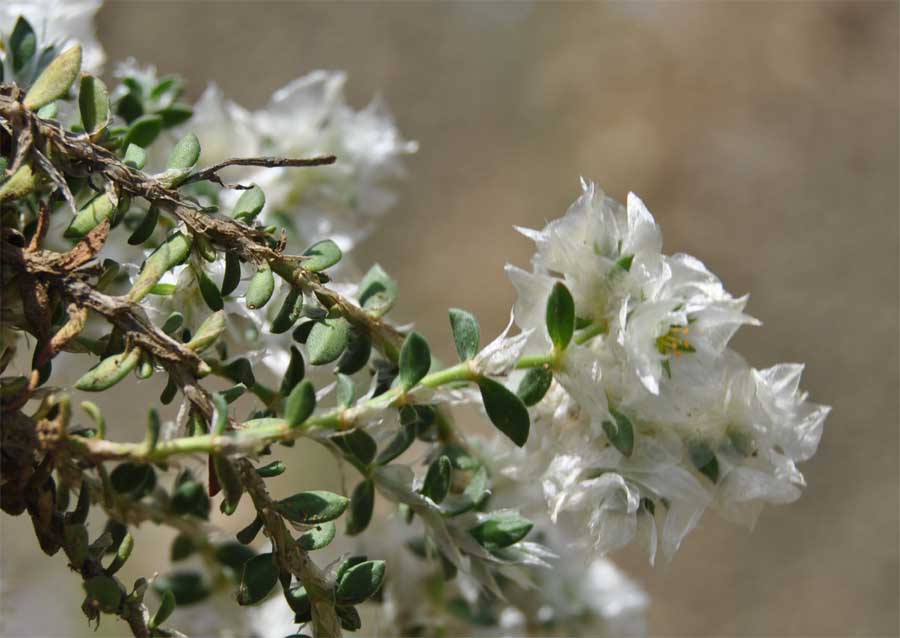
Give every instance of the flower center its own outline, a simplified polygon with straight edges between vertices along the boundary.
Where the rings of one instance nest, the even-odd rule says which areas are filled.
[[[657,350],[663,355],[673,354],[677,357],[686,352],[695,352],[695,349],[687,338],[689,331],[688,326],[671,326],[667,332],[656,339]]]

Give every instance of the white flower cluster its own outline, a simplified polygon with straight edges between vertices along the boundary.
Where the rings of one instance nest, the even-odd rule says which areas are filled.
[[[338,159],[335,164],[310,170],[258,168],[234,169],[224,174],[238,181],[258,184],[266,194],[267,204],[261,219],[284,225],[304,242],[328,236],[346,251],[371,231],[374,220],[394,205],[397,199],[390,189],[392,181],[405,174],[401,158],[416,151],[417,143],[402,139],[385,104],[377,98],[361,111],[354,110],[346,103],[343,92],[346,76],[341,72],[315,71],[291,82],[274,93],[265,109],[250,111],[226,98],[216,85],[210,85],[195,106],[194,116],[187,127],[203,141],[202,164],[212,164],[237,156],[273,156],[295,158],[335,155]]]
[[[412,553],[408,547],[415,543],[414,528],[395,517],[367,533],[361,548],[369,555],[384,557],[392,568],[383,588],[382,612],[376,624],[378,636],[439,635],[469,635],[507,637],[526,635],[537,628],[545,635],[597,636],[632,636],[647,635],[644,614],[647,604],[646,594],[604,557],[585,560],[571,554],[553,559],[553,569],[537,567],[527,568],[530,587],[506,586],[500,596],[485,593],[462,573],[450,582],[446,582],[440,556]],[[549,526],[540,530],[540,535],[557,536]]]
[[[798,387],[802,366],[788,363],[757,371],[726,346],[738,326],[758,323],[743,312],[747,297],[733,298],[699,260],[684,254],[662,255],[660,230],[641,200],[631,193],[623,206],[589,183],[583,183],[583,194],[562,217],[539,231],[520,229],[538,245],[531,273],[509,265],[508,272],[519,296],[514,309],[516,323],[528,337],[525,354],[545,353],[553,348],[545,324],[545,307],[553,285],[561,280],[572,293],[577,320],[574,339],[562,355],[550,391],[532,411],[532,433],[525,449],[508,451],[503,472],[520,480],[540,481],[552,519],[587,532],[587,543],[602,554],[638,538],[653,558],[657,546],[656,514],[665,513],[660,546],[669,557],[710,506],[729,518],[752,524],[764,503],[786,503],[797,499],[805,481],[795,465],[815,453],[829,408],[811,403]]]

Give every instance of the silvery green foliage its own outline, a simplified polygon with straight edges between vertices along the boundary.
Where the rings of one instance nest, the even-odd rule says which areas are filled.
[[[645,594],[611,564],[607,554],[632,542],[670,558],[707,509],[751,525],[765,504],[786,504],[799,497],[805,481],[796,465],[814,455],[829,408],[812,403],[799,388],[801,364],[755,369],[727,345],[738,327],[760,323],[743,312],[748,297],[735,297],[693,256],[663,254],[660,228],[637,195],[620,205],[589,181],[566,213],[540,230],[519,229],[537,245],[530,269],[507,267],[518,296],[508,329],[484,345],[476,317],[456,307],[449,311],[449,333],[461,362],[447,366],[432,358],[429,340],[390,318],[400,285],[376,263],[361,277],[346,255],[396,200],[392,189],[416,143],[404,140],[381,101],[357,112],[343,100],[344,74],[317,70],[284,86],[257,112],[242,108],[212,83],[195,105],[184,102],[182,80],[129,60],[117,66],[110,87],[91,74],[104,59],[90,24],[96,2],[70,2],[56,12],[41,4],[11,4],[0,10],[4,79],[0,100],[5,139],[0,188],[4,248],[1,374],[4,421],[3,510],[11,515],[29,514],[44,553],[61,550],[84,582],[86,616],[118,615],[138,635],[212,634],[240,627],[241,634],[335,636],[361,628],[383,635],[636,635],[644,633]],[[128,376],[166,378],[162,395],[140,397],[149,414],[144,442],[125,443],[103,416],[103,400]],[[265,482],[289,470],[297,438],[305,438],[345,469],[346,494]],[[179,531],[159,578],[126,584],[114,576],[137,547],[129,531],[150,521]],[[71,388],[56,386],[52,360],[62,351],[76,354],[84,372]],[[478,439],[463,436],[454,407],[475,406],[494,427]],[[205,169],[233,157],[320,158],[301,166],[260,159],[213,171]],[[214,509],[241,519],[236,536],[212,530]],[[102,534],[84,524],[92,507],[108,519]],[[176,405],[174,420],[160,420],[158,406]],[[151,615],[144,594],[156,592]]]

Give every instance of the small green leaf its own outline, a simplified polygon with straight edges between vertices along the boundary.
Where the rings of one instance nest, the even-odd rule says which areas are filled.
[[[370,337],[361,331],[351,326],[347,345],[337,364],[337,370],[341,373],[348,375],[352,375],[362,369],[368,362],[371,356],[372,348],[372,342]]]
[[[129,350],[106,358],[82,376],[75,384],[76,388],[83,391],[95,392],[106,390],[120,381],[138,365],[142,352],[139,348],[134,347]]]
[[[231,387],[221,391],[220,393],[227,403],[231,404],[246,393],[247,388],[242,382]]]
[[[184,606],[199,602],[207,598],[212,592],[199,572],[184,570],[157,577],[153,582],[153,587],[161,596],[167,591],[171,592],[177,605]]]
[[[261,188],[254,184],[248,189],[243,191],[235,205],[232,215],[234,218],[249,225],[261,211],[265,203],[265,195]]]
[[[302,344],[306,344],[309,334],[318,321],[311,319],[303,319],[294,329],[292,333],[292,339],[297,342]]]
[[[0,204],[10,201],[21,199],[31,193],[39,185],[39,178],[33,171],[29,164],[23,164],[12,176],[0,185]]]
[[[134,540],[131,534],[126,533],[118,544],[115,557],[106,570],[107,575],[112,575],[119,571],[131,555],[134,547]]]
[[[85,483],[82,483],[75,509],[73,511],[66,514],[66,523],[69,525],[81,525],[86,521],[90,508],[91,503],[89,486]]]
[[[148,414],[148,424],[145,442],[146,449],[151,452],[156,448],[159,440],[161,425],[158,413],[156,409],[150,407]]]
[[[305,366],[303,357],[299,350],[294,346],[290,346],[290,357],[288,366],[279,389],[279,393],[284,396],[288,395],[305,376]]]
[[[322,523],[310,529],[298,537],[296,543],[305,551],[311,551],[323,548],[330,544],[336,535],[336,525],[331,521]]]
[[[58,115],[59,110],[58,105],[58,101],[54,101],[40,108],[37,112],[38,117],[46,119],[56,119]]]
[[[616,260],[616,265],[622,269],[627,272],[630,271],[631,266],[633,262],[634,255],[628,255],[621,257],[617,262]]]
[[[140,223],[127,240],[129,245],[140,245],[151,237],[156,228],[159,217],[159,209],[155,206],[151,206]]]
[[[187,133],[176,145],[170,154],[167,163],[169,169],[174,169],[186,173],[195,166],[199,158],[201,149],[199,140],[194,133]]]
[[[308,594],[303,586],[284,590],[285,598],[290,608],[295,613],[294,622],[299,624],[311,621],[311,605]],[[309,638],[302,634],[298,634],[286,638]]]
[[[219,311],[223,309],[224,303],[218,288],[205,272],[200,268],[193,268],[194,272],[200,292],[207,306],[213,311]]]
[[[81,79],[79,91],[79,106],[82,123],[86,132],[92,135],[105,128],[109,120],[110,107],[108,91],[104,83],[99,78],[85,73]]]
[[[80,569],[83,565],[89,554],[89,545],[88,532],[86,528],[83,524],[66,524],[63,530],[63,547],[71,565],[75,569]]]
[[[286,518],[294,522],[310,525],[322,523],[336,519],[347,509],[349,502],[347,498],[330,492],[322,491],[308,491],[299,493],[277,502],[279,512]]]
[[[373,438],[361,428],[356,428],[330,437],[330,440],[336,444],[342,451],[349,458],[362,466],[368,466],[374,458],[377,449],[377,445]]]
[[[401,349],[399,357],[399,379],[405,392],[417,385],[428,372],[431,365],[431,356],[429,346],[425,338],[417,332],[413,331],[406,338]]]
[[[236,289],[240,282],[241,276],[241,272],[240,259],[237,254],[230,252],[225,252],[225,269],[221,289],[221,294],[225,296],[229,295]]]
[[[428,497],[436,503],[441,503],[446,497],[450,489],[452,474],[452,467],[449,458],[443,455],[431,463],[426,474],[422,488],[422,494]]]
[[[707,442],[699,439],[693,439],[688,442],[688,453],[692,463],[697,469],[714,483],[717,483],[719,478],[719,466],[717,458],[714,451]]]
[[[241,544],[248,545],[253,542],[253,541],[261,530],[264,524],[264,522],[258,514],[251,523],[244,528],[237,532],[236,537]]]
[[[216,560],[222,564],[238,572],[242,570],[248,561],[256,557],[256,551],[239,542],[227,541],[216,546],[215,551]]]
[[[150,289],[149,294],[160,296],[172,296],[177,288],[176,284],[171,284],[157,283]]]
[[[339,581],[336,593],[337,601],[344,605],[353,605],[361,603],[376,594],[383,582],[385,571],[385,561],[367,561],[351,567]]]
[[[187,348],[196,352],[201,352],[216,342],[225,330],[225,312],[221,309],[208,316],[198,328],[196,333],[189,342],[185,344]]]
[[[610,407],[610,412],[613,417],[615,422],[607,420],[602,423],[603,429],[612,445],[624,455],[630,457],[633,451],[634,445],[634,430],[631,422],[625,415]]]
[[[134,144],[129,144],[126,148],[123,160],[125,164],[135,169],[140,170],[145,166],[147,159],[147,155],[145,150],[139,146]]]
[[[396,301],[398,292],[397,283],[376,263],[364,277],[360,284],[360,304],[371,314],[379,317],[385,315],[393,306]]]
[[[131,145],[139,146],[144,149],[148,148],[158,136],[162,129],[162,119],[157,115],[142,115],[132,122],[125,134],[121,146],[126,149]]]
[[[295,386],[286,399],[284,414],[289,427],[297,427],[303,424],[312,414],[315,408],[316,402],[315,390],[311,381],[307,379],[302,381]]]
[[[490,550],[501,549],[516,543],[524,538],[533,527],[533,522],[520,516],[517,512],[510,510],[503,510],[492,513],[476,526],[470,529],[469,533],[484,547]]]
[[[84,582],[84,587],[88,598],[96,602],[98,608],[102,611],[108,613],[115,612],[119,607],[122,601],[123,593],[121,588],[114,578],[105,574],[100,574],[89,579]]]
[[[552,373],[550,369],[542,367],[530,368],[523,377],[517,390],[517,394],[524,404],[529,407],[533,406],[540,402],[550,387],[553,379]]]
[[[80,44],[76,44],[57,56],[44,70],[29,89],[23,101],[23,105],[30,110],[35,111],[57,99],[64,97],[78,75],[81,67],[82,51]]]
[[[530,421],[527,409],[521,399],[500,383],[484,376],[479,382],[483,402],[488,416],[494,425],[518,446],[522,447],[527,442],[530,426]]]
[[[309,247],[303,254],[304,259],[300,264],[305,270],[316,272],[324,270],[334,265],[339,262],[342,256],[342,252],[335,242],[331,240],[323,240]]]
[[[258,475],[264,478],[271,478],[283,474],[286,469],[285,464],[281,461],[276,460],[264,466],[256,468],[256,471]]]
[[[280,334],[286,332],[291,329],[301,315],[303,307],[303,294],[301,289],[292,287],[286,296],[276,316],[272,321],[270,329],[271,333],[276,334]]]
[[[259,268],[250,281],[245,296],[246,306],[251,309],[255,309],[264,307],[270,299],[274,290],[274,276],[268,264],[264,263]]]
[[[332,318],[315,323],[308,336],[306,344],[311,365],[323,365],[335,361],[345,349],[349,340],[349,323],[342,317]]]
[[[24,16],[19,16],[10,35],[8,44],[11,57],[13,73],[18,73],[23,70],[28,63],[33,59],[37,49],[37,39],[33,29]]]
[[[248,387],[253,387],[255,384],[255,379],[252,368],[252,364],[245,358],[239,358],[230,362],[221,368],[221,373],[227,378],[235,382],[243,383]]]
[[[80,239],[84,237],[98,225],[111,216],[116,207],[110,197],[107,193],[102,193],[92,199],[80,209],[64,232],[63,236],[70,239]]]
[[[366,555],[354,555],[345,559],[339,567],[335,577],[335,582],[339,584],[350,569],[367,561],[368,559]]]
[[[243,494],[243,487],[238,474],[231,461],[221,454],[212,454],[213,468],[224,493],[224,499],[222,505],[225,509],[221,510],[227,514],[233,513],[237,506]]]
[[[191,107],[185,104],[176,103],[161,110],[157,113],[162,119],[162,124],[164,128],[170,128],[178,125],[188,120],[193,115],[193,111]]]
[[[450,324],[456,348],[461,361],[471,360],[477,353],[480,343],[480,329],[476,318],[471,314],[463,310],[452,307],[449,311]]]
[[[485,466],[480,466],[475,472],[464,490],[462,494],[450,494],[441,505],[441,511],[448,516],[456,516],[469,511],[478,507],[486,500],[490,493],[488,485],[488,475]]]
[[[188,480],[177,486],[173,491],[170,503],[170,507],[173,513],[180,515],[193,514],[203,519],[209,518],[210,504],[204,485],[198,481]]]
[[[184,534],[179,534],[173,541],[170,551],[170,559],[173,563],[184,559],[190,556],[196,551],[196,547],[192,539],[188,536]]]
[[[134,282],[130,291],[127,296],[130,301],[137,302],[147,295],[165,273],[186,259],[190,253],[192,241],[189,235],[176,232],[171,236],[147,258],[140,273]]]
[[[156,475],[153,466],[129,462],[125,462],[118,465],[110,475],[110,482],[114,491],[120,494],[125,494],[137,500],[149,494],[156,485]]]
[[[549,335],[557,351],[564,351],[569,344],[574,333],[575,323],[575,312],[574,301],[567,287],[561,282],[557,282],[554,286],[548,299],[546,309],[546,324]]]
[[[163,405],[167,405],[172,402],[178,390],[178,386],[169,375],[167,383],[160,395],[160,401]]]
[[[176,606],[175,597],[171,590],[167,590],[162,593],[160,605],[156,612],[151,619],[148,626],[152,630],[157,628],[161,625],[170,617]]]
[[[367,528],[371,520],[374,508],[374,482],[370,479],[366,479],[358,484],[354,489],[351,495],[346,531],[347,535],[357,535]]]
[[[341,628],[351,632],[355,632],[361,628],[361,618],[356,608],[351,606],[340,605],[335,608],[335,611],[340,621]]]

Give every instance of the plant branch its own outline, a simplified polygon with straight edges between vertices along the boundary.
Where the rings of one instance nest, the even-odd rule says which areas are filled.
[[[207,168],[192,174],[181,182],[182,185],[200,181],[212,181],[226,188],[237,189],[247,189],[251,187],[238,184],[229,185],[223,182],[217,173],[228,166],[252,166],[268,168],[297,167],[309,167],[333,164],[336,160],[335,156],[331,155],[305,159],[301,158],[259,157],[239,158],[231,158]]]
[[[286,255],[264,243],[269,236],[260,230],[226,217],[204,214],[192,203],[154,177],[127,165],[113,152],[92,142],[87,136],[66,131],[57,123],[40,117],[23,106],[21,102],[8,94],[10,85],[1,85],[8,90],[0,92],[0,116],[11,123],[15,135],[33,135],[32,147],[44,140],[82,172],[101,174],[122,193],[142,198],[181,221],[192,233],[203,236],[218,247],[236,254],[246,261],[267,264],[291,285],[311,291],[325,307],[340,314],[356,327],[371,337],[375,346],[390,360],[396,361],[404,335],[385,321],[368,313],[357,305],[322,284],[317,274],[301,267],[305,257]],[[313,166],[331,163],[330,157],[304,160],[285,159],[283,165]],[[239,161],[274,162],[274,158],[247,158]]]
[[[333,585],[322,570],[313,562],[306,551],[302,550],[292,537],[290,531],[269,496],[264,482],[247,459],[241,459],[235,462],[243,484],[250,496],[267,533],[273,544],[275,554],[279,563],[299,580],[306,590],[311,603],[313,632],[314,638],[339,638],[342,632],[335,608]]]

